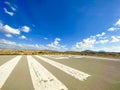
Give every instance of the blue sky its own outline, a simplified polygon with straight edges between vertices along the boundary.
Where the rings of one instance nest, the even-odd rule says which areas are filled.
[[[65,51],[67,50],[70,51],[74,51],[93,50],[97,51],[101,50],[113,52],[119,52],[120,50],[120,0],[110,0],[112,1],[106,0],[1,0],[0,3],[0,48],[22,49],[45,49]]]

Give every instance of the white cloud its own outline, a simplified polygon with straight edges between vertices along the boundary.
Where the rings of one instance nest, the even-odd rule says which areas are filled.
[[[27,26],[23,26],[21,29],[22,31],[27,33],[30,32],[30,28]]]
[[[120,26],[120,19],[118,19],[118,21],[113,25],[117,26]]]
[[[115,35],[111,36],[112,35],[107,35],[105,34],[107,33],[103,32],[100,34],[96,34],[98,35],[91,36],[88,38],[86,38],[79,42],[76,42],[76,44],[72,46],[73,47],[69,50],[78,51],[90,50],[97,51],[102,50],[110,52],[120,52],[120,36]]]
[[[86,38],[79,42],[76,42],[76,44],[72,46],[71,50],[80,51],[88,50],[92,50],[97,51],[101,45],[102,47],[103,43],[105,45],[109,43],[109,39],[106,39],[109,37],[106,37],[106,33],[104,32],[100,33],[102,34],[97,34],[93,36],[91,36],[88,38]]]
[[[0,32],[5,33],[3,34],[7,37],[13,37],[13,35],[20,35],[21,31],[20,27],[19,29],[12,28],[11,26],[7,25],[2,25],[4,24],[0,22]],[[22,26],[24,27],[24,32],[29,32],[30,29],[26,26]],[[27,39],[26,36],[22,35],[17,37],[21,38],[19,39]]]
[[[9,6],[13,11],[16,11],[16,8],[12,6],[9,2],[6,1],[5,4]]]
[[[12,7],[10,8],[14,11],[16,11],[16,8]]]
[[[20,49],[31,49],[35,50],[33,49],[37,50],[40,49],[38,50],[43,50],[48,48],[43,45],[35,44],[17,44],[15,47],[15,48]]]
[[[55,38],[55,40],[51,43],[47,45],[49,49],[54,50],[59,50],[63,51],[67,49],[65,46],[60,45],[60,43],[61,39],[59,38]]]
[[[15,15],[14,14],[14,12],[11,12],[9,11],[5,8],[3,8],[5,13],[11,16]]]
[[[109,40],[105,39],[106,40],[102,40],[96,41],[96,44],[104,44],[109,42]]]
[[[99,40],[104,40],[108,38],[108,36],[104,36],[102,37],[98,37]]]
[[[89,37],[91,38],[83,39],[83,41],[79,42],[78,42],[71,48],[74,50],[82,51],[85,50],[90,49],[94,49],[94,45],[96,41],[96,38],[94,37]]]
[[[19,35],[20,34],[20,30],[16,29],[13,28],[8,25],[3,25],[1,22],[0,28],[0,32],[2,32],[8,34],[18,34]]]
[[[111,42],[120,42],[120,36],[111,36],[112,40]]]
[[[103,32],[100,34],[95,35],[98,37],[101,37],[105,35],[107,33]]]
[[[113,27],[108,28],[108,31],[112,31],[110,32],[120,30],[120,19],[118,19],[118,20],[114,25],[113,23]]]
[[[103,50],[109,52],[120,52],[120,46],[118,45],[112,45],[114,46],[105,47],[100,50]]]
[[[5,34],[6,37],[11,38],[13,36],[10,34]]]
[[[3,39],[0,39],[0,45],[16,45],[16,43],[15,42]]]
[[[79,42],[76,43],[76,46],[72,47],[72,50],[70,47],[69,49],[64,46],[63,46],[58,43],[59,41],[61,39],[56,39],[54,40],[58,40],[58,42],[53,41],[55,42],[52,43],[57,43],[53,45],[57,45],[57,48],[51,47],[45,45],[37,44],[21,44],[11,41],[3,39],[0,39],[0,48],[4,48],[15,49],[29,49],[44,50],[46,49],[51,50],[55,50],[62,51],[67,50],[82,51],[88,49],[88,50],[92,50],[97,51],[102,50],[110,52],[118,52],[120,51],[120,47],[118,43],[118,45],[116,45],[113,43],[109,45],[104,45],[104,46],[99,43],[99,47],[96,46],[96,42],[97,42],[95,38],[93,37],[89,37],[91,38],[83,39],[83,41]],[[107,40],[105,40],[102,42],[103,41],[98,41],[103,43],[106,42],[107,42]],[[118,36],[119,37],[120,39],[120,36]]]
[[[27,39],[26,36],[23,35],[18,38],[22,39]]]
[[[50,44],[47,45],[50,47],[55,48],[59,46],[60,46],[59,41],[62,39],[59,38],[57,38],[54,40],[55,41]]]
[[[11,41],[4,39],[0,39],[0,48],[4,48],[13,49],[34,49],[38,50],[38,49],[42,50],[47,49],[47,47],[43,45],[37,44],[21,44]]]
[[[120,29],[120,28],[118,28],[112,27],[107,30],[109,31],[116,31]]]

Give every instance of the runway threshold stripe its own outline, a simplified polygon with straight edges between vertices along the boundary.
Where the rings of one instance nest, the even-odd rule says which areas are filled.
[[[23,56],[16,56],[16,57],[7,62],[1,66],[0,67],[0,89],[1,89],[7,79],[10,75],[13,70],[19,61],[22,57]]]
[[[91,76],[91,75],[88,74],[81,71],[75,69],[62,64],[54,61],[47,58],[42,57],[37,55],[35,55],[36,57],[46,62],[59,69],[68,74],[81,81],[83,81],[87,79],[87,78]]]
[[[35,90],[68,90],[66,86],[63,84],[53,75],[44,67],[31,56],[27,56],[28,62],[28,64],[32,80],[33,84]]]

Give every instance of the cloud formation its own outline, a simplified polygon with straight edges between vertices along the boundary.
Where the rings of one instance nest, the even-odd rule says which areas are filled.
[[[0,39],[0,44],[4,44],[11,45],[15,45],[16,43],[15,42],[3,39]]]
[[[89,38],[83,39],[83,41],[77,42],[74,46],[73,44],[72,50],[76,50],[81,51],[90,49],[94,49],[95,41],[96,43],[96,38],[92,36]]]
[[[120,19],[118,19],[118,20],[115,24],[114,23],[112,27],[108,28],[108,31],[112,31],[111,32],[120,30]]]
[[[6,1],[7,2],[3,2],[8,6],[10,6],[8,7],[12,10],[10,11],[7,10],[9,9],[4,7],[3,9],[5,13],[11,16],[13,16],[15,13],[16,9],[11,3]]]
[[[6,34],[15,34],[20,35],[20,30],[18,29],[13,28],[8,25],[3,25],[1,22],[0,24],[0,32],[2,32]]]
[[[120,29],[120,28],[110,27],[112,28],[108,28],[108,31],[112,31],[110,32],[115,31],[116,31]]]
[[[72,45],[73,46],[68,49],[65,45],[61,45],[60,42],[61,42],[61,38],[55,38],[53,42],[50,43],[45,45],[37,44],[21,44],[14,42],[3,39],[0,39],[0,47],[6,47],[7,49],[7,46],[11,46],[12,48],[19,49],[43,49],[56,50],[60,51],[71,50],[75,51],[92,50],[97,51],[102,50],[115,52],[119,52],[120,50],[120,35],[116,35],[120,33],[114,34],[117,32],[111,32],[105,31],[107,32],[103,32],[93,35],[92,35],[86,38],[84,38],[81,40]],[[23,35],[21,35],[21,32],[29,33],[30,31],[30,27],[26,26],[26,25],[21,27],[21,28],[16,29],[11,27],[12,26],[6,25],[2,25],[4,24],[0,23],[0,32],[5,33],[3,34],[7,37],[12,37],[14,35],[18,35],[18,38],[22,39],[27,40],[27,37]],[[111,31],[115,31],[119,30],[120,26],[119,28],[119,20],[118,20],[115,25],[111,28],[108,29]],[[46,40],[49,38],[43,38]]]
[[[5,34],[5,36],[9,38],[14,37],[10,34]]]
[[[111,42],[120,42],[120,36],[111,36],[112,39]]]
[[[22,31],[26,33],[29,33],[30,31],[30,27],[26,26],[24,26],[21,28],[21,32]]]
[[[15,15],[14,14],[14,12],[11,12],[9,11],[5,8],[3,8],[5,13],[11,16]]]
[[[34,44],[26,44],[16,43],[16,42],[4,39],[0,39],[0,48],[13,49],[42,49],[40,50],[45,49],[46,49],[46,47],[42,45]]]
[[[101,34],[97,34],[96,37],[101,37],[105,35],[107,33],[103,32]]]
[[[51,43],[46,45],[36,44],[28,44],[22,43],[24,44],[15,42],[8,40],[4,39],[0,39],[0,48],[4,48],[15,49],[27,49],[40,50],[47,50],[45,49],[52,50],[64,51],[68,49],[64,46],[62,45],[60,45],[59,41],[62,39],[59,38],[55,38],[54,42]],[[23,36],[22,36],[20,37],[25,37]]]
[[[5,4],[9,6],[13,11],[16,11],[16,8],[12,6],[9,2],[6,1]]]
[[[59,38],[55,38],[55,40],[51,43],[47,45],[49,49],[54,50],[61,50],[59,51],[63,50],[63,51],[67,49],[65,46],[61,45],[60,44],[61,39]]]
[[[27,39],[26,36],[23,35],[18,38],[22,39]]]
[[[118,20],[114,25],[113,23],[113,27],[109,28],[108,31],[111,31],[109,33],[107,32],[102,32],[101,34],[97,34],[93,36],[91,36],[82,40],[83,41],[77,42],[75,42],[77,43],[73,45],[71,49],[72,50],[78,51],[91,50],[97,51],[102,50],[108,51],[112,52],[110,51],[115,52],[119,52],[120,50],[120,35],[117,35],[114,33],[115,34],[111,33],[112,32],[117,31],[117,33],[119,29],[120,31],[120,19],[118,19]]]
[[[118,21],[113,25],[116,26],[120,26],[120,19],[118,19]]]
[[[13,37],[13,35],[16,35],[19,39],[24,39],[24,40],[27,40],[27,37],[23,35],[21,35],[21,28],[16,29],[8,25],[3,25],[3,23],[0,22],[0,31],[1,33],[4,33],[5,36],[9,38]],[[24,33],[25,32],[28,33],[30,31],[30,27],[24,26],[22,28],[24,28],[22,29]],[[20,35],[21,35],[21,36]]]

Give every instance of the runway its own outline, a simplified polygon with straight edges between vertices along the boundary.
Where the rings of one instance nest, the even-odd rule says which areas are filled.
[[[4,56],[0,56],[0,90],[119,90],[120,86],[120,60],[118,59],[105,58],[95,57],[86,56],[72,55],[17,55],[9,56],[11,55],[8,55]]]

